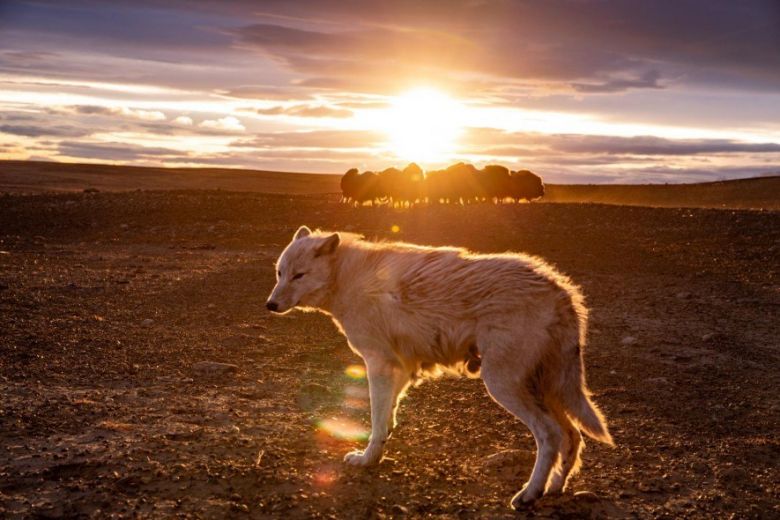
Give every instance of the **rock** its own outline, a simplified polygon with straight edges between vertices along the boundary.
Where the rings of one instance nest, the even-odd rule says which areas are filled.
[[[153,326],[154,322],[154,320],[150,319],[147,318],[147,319],[142,320],[141,325],[142,327],[147,328]]]
[[[216,304],[212,303],[209,303],[207,306],[208,309],[214,309],[216,308]]]
[[[705,342],[708,342],[712,340],[717,337],[717,333],[712,332],[710,333],[704,334],[701,339]]]
[[[637,338],[633,336],[624,336],[621,341],[621,345],[627,346],[636,344],[637,342]]]
[[[83,190],[83,193],[88,193],[86,194],[93,193],[99,193],[100,190],[96,188],[87,188]]]
[[[392,511],[393,515],[407,515],[409,512],[407,508],[401,505],[397,504],[392,507],[391,511]]]
[[[574,494],[575,499],[579,501],[586,502],[598,502],[602,499],[596,493],[589,491],[579,491]]]
[[[676,297],[679,299],[688,299],[691,297],[691,293],[686,291],[681,291],[676,294]]]
[[[216,376],[235,374],[239,371],[237,365],[225,363],[208,361],[202,361],[192,365],[192,370],[203,375]]]
[[[119,226],[122,230],[126,230],[129,229],[129,225],[125,223],[124,223]]]

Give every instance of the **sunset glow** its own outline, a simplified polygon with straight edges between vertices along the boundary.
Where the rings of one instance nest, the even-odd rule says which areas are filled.
[[[381,117],[379,126],[387,133],[390,140],[389,145],[393,154],[404,161],[424,163],[445,162],[451,158],[457,150],[456,140],[462,133],[465,121],[463,106],[443,93],[433,89],[421,88],[403,93],[392,100],[391,105]]]
[[[237,2],[158,3],[144,1],[99,5],[83,0],[61,2],[13,0],[3,3],[0,49],[0,159],[94,162],[148,166],[206,166],[340,174],[350,168],[380,170],[414,161],[429,169],[465,160],[478,166],[494,163],[537,171],[549,182],[684,182],[771,174],[780,170],[780,68],[768,42],[773,40],[773,10],[718,2],[672,9],[654,8],[652,19],[637,15],[631,2],[502,2],[394,4],[391,10],[369,3],[276,2],[259,9]],[[121,30],[110,30],[106,19],[122,19]],[[609,20],[611,31],[596,30]]]

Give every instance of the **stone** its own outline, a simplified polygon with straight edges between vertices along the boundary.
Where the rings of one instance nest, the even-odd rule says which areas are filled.
[[[142,320],[141,325],[142,327],[147,328],[153,326],[154,322],[154,320],[150,319],[147,318],[147,319]]]
[[[237,374],[238,370],[238,366],[233,364],[209,361],[201,361],[192,365],[192,370],[203,375],[217,376]]]
[[[392,511],[393,515],[407,515],[409,512],[407,508],[401,505],[397,504],[392,507]]]
[[[621,341],[621,345],[627,346],[636,344],[637,342],[637,338],[633,336],[624,336]]]
[[[602,499],[596,493],[589,491],[579,491],[574,494],[574,498],[579,501],[586,502],[597,502]]]

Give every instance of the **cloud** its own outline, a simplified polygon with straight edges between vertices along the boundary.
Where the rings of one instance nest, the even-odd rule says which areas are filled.
[[[601,83],[572,83],[572,86],[576,91],[584,93],[611,93],[620,92],[632,89],[650,88],[651,89],[661,89],[665,87],[659,83],[660,73],[655,70],[650,70],[637,78],[631,79],[622,79],[614,78]]]
[[[225,96],[243,99],[255,99],[266,100],[270,99],[279,100],[290,100],[294,99],[303,100],[311,97],[305,90],[298,85],[241,85],[226,89],[218,89],[217,93]]]
[[[192,126],[194,122],[192,118],[188,116],[177,116],[173,121],[174,123],[186,126]]]
[[[240,120],[232,116],[228,116],[214,120],[204,120],[198,125],[203,128],[234,132],[245,131],[246,129]]]
[[[45,136],[58,137],[80,137],[90,135],[94,131],[87,129],[68,125],[58,126],[50,126],[0,124],[0,133],[4,133],[14,135],[28,137],[41,137]]]
[[[333,118],[348,118],[354,114],[351,110],[323,105],[317,105],[297,104],[299,105],[285,106],[278,105],[266,108],[261,108],[255,109],[255,112],[261,115],[284,115],[296,117]]]
[[[481,148],[499,155],[536,155],[556,152],[560,153],[583,154],[681,156],[709,154],[752,153],[754,154],[780,153],[780,143],[769,142],[759,143],[751,143],[726,139],[672,139],[653,136],[635,136],[631,137],[600,135],[574,134],[547,134],[523,132],[509,132],[493,128],[470,128],[465,133],[463,141],[475,148]],[[496,145],[507,145],[503,149]]]
[[[89,105],[74,105],[76,106],[65,107],[65,110],[69,110],[76,114],[87,115],[116,115],[148,121],[163,121],[167,119],[163,112],[129,108],[124,106],[112,107]]]
[[[658,89],[660,75],[679,77],[682,82],[705,82],[711,85],[732,80],[746,85],[780,85],[780,55],[776,51],[780,37],[775,29],[780,21],[780,7],[770,0],[757,1],[738,5],[726,0],[703,3],[692,0],[681,0],[672,7],[651,5],[641,0],[584,0],[576,2],[551,0],[542,3],[485,1],[465,2],[393,2],[392,6],[370,3],[305,1],[264,3],[265,11],[278,15],[267,19],[275,21],[244,26],[236,32],[240,42],[254,47],[286,63],[292,70],[330,81],[347,78],[362,79],[361,66],[386,65],[385,78],[415,67],[423,72],[442,71],[489,75],[521,81],[565,82],[585,93],[643,88]],[[326,20],[331,25],[306,23],[315,20]]]
[[[59,155],[75,158],[99,159],[109,161],[132,161],[154,159],[160,159],[166,157],[184,157],[188,155],[180,150],[161,147],[146,147],[124,143],[113,142],[109,143],[95,143],[75,141],[63,141],[58,144],[57,151]]]
[[[269,132],[256,134],[253,138],[239,140],[232,143],[232,147],[274,148],[278,147],[297,148],[335,149],[340,148],[370,148],[386,142],[386,137],[380,132],[356,130],[316,130],[314,131],[286,132]]]
[[[677,156],[707,154],[749,153],[780,153],[780,143],[748,143],[724,139],[668,139],[650,136],[626,137],[579,135],[554,135],[542,139],[554,150],[563,152],[586,153],[602,153],[616,155],[660,155]]]

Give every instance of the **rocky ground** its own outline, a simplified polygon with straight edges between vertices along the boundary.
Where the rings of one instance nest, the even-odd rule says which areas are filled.
[[[269,315],[262,304],[274,281],[272,263],[299,224],[357,231],[373,237],[465,246],[480,251],[522,250],[545,257],[581,284],[592,308],[592,328],[585,358],[595,398],[609,418],[616,448],[588,442],[583,470],[563,496],[544,498],[519,517],[764,518],[780,516],[779,304],[780,213],[557,204],[392,209],[344,207],[328,196],[294,197],[208,191],[107,193],[0,197],[0,517],[382,518],[386,517],[515,518],[506,505],[532,469],[534,444],[525,427],[491,401],[478,380],[441,379],[413,389],[404,403],[386,459],[375,470],[344,467],[342,454],[362,444],[368,422],[366,383],[356,359],[327,317],[314,314]]]

